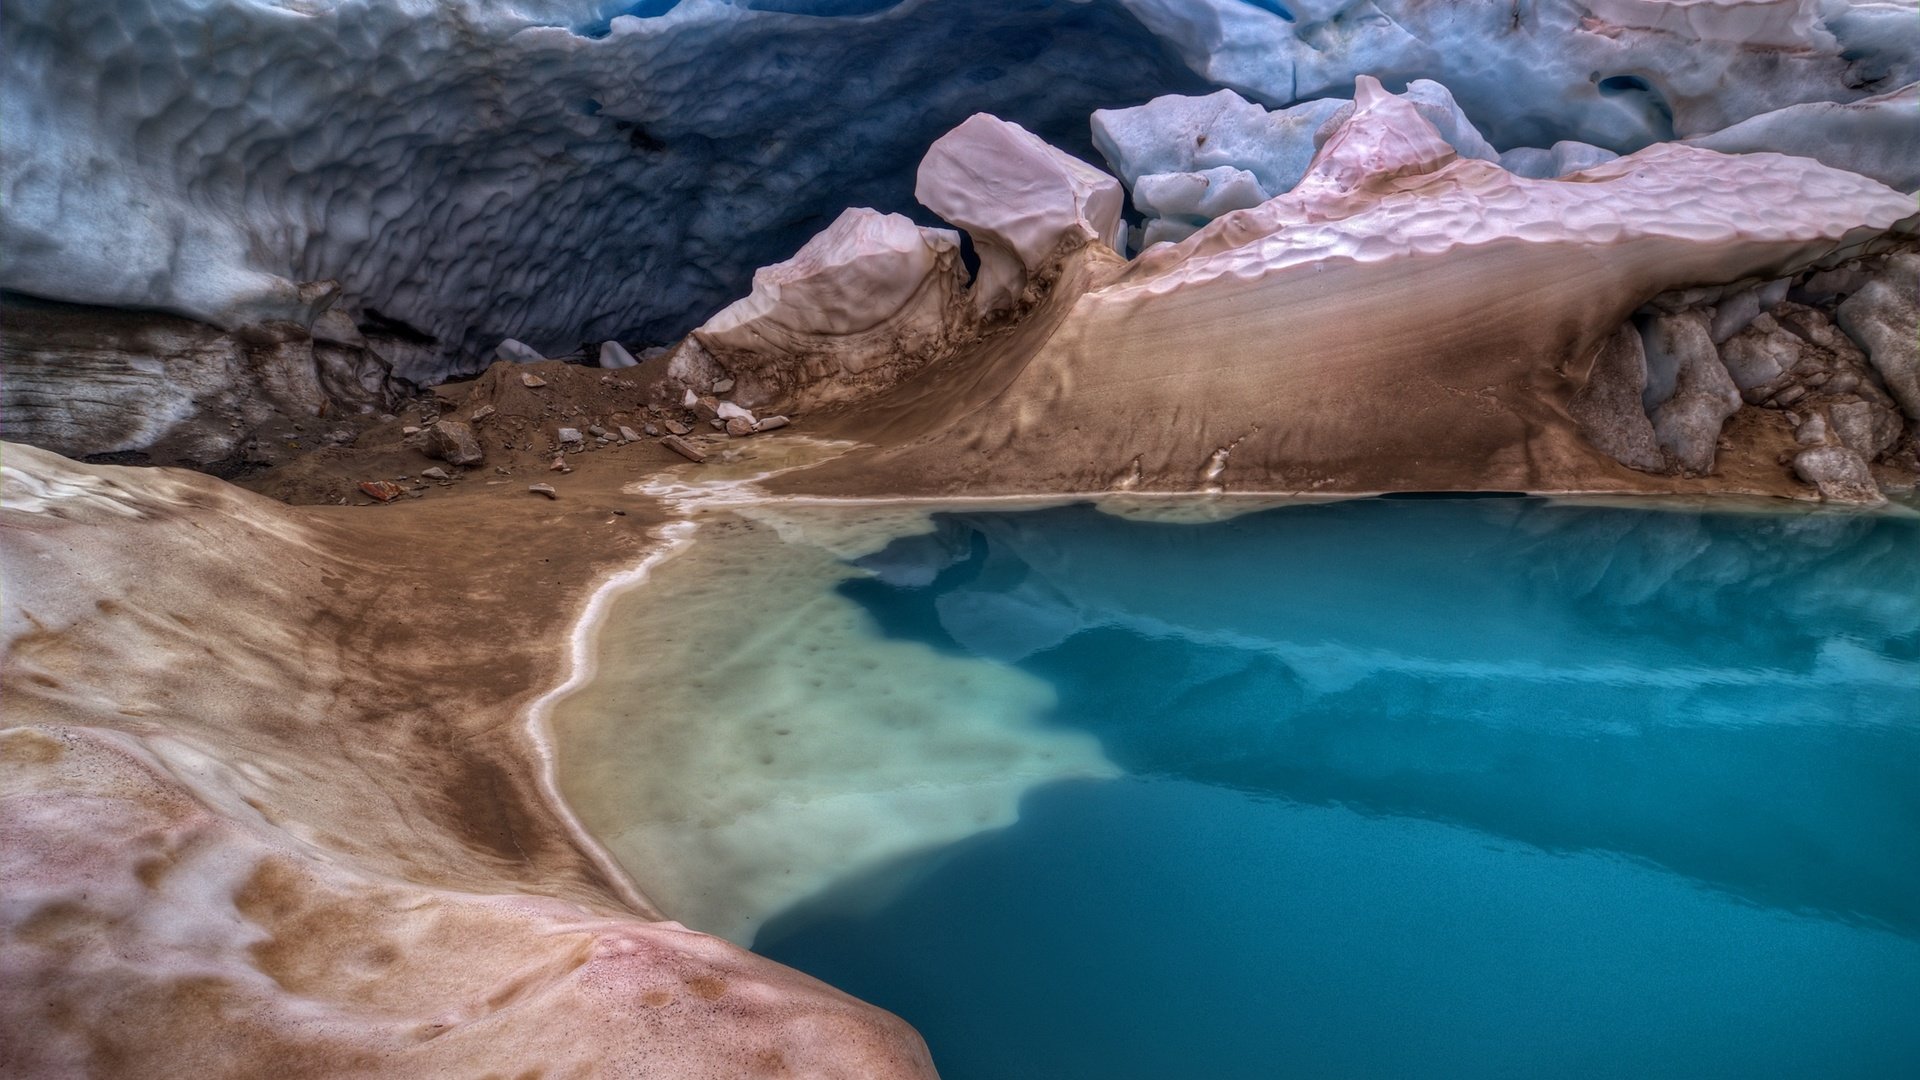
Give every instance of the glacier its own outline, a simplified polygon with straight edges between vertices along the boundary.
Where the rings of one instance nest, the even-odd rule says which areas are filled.
[[[1501,153],[1575,143],[1623,154],[1663,139],[1725,137],[1722,145],[1877,161],[1875,177],[1905,188],[1916,174],[1916,135],[1895,116],[1808,132],[1799,112],[1890,94],[1920,78],[1920,28],[1901,5],[1830,0],[1613,0],[1429,3],[1412,0],[1093,0],[1087,3],[833,0],[583,2],[568,0],[163,0],[130,6],[23,0],[8,9],[0,102],[0,288],[46,300],[173,313],[227,328],[276,320],[306,325],[331,304],[350,313],[402,376],[426,382],[480,369],[503,338],[554,356],[614,338],[634,345],[671,342],[743,292],[754,269],[789,254],[851,204],[938,224],[912,201],[913,169],[927,146],[974,111],[991,112],[1091,161],[1090,113],[1227,88],[1262,108],[1325,111],[1364,73],[1397,90],[1425,78],[1450,90],[1465,121]],[[1208,216],[1169,191],[1162,221]],[[1270,197],[1283,189],[1258,161],[1241,165]],[[1592,161],[1540,160],[1514,161],[1531,175]],[[1305,168],[1296,147],[1280,173]]]

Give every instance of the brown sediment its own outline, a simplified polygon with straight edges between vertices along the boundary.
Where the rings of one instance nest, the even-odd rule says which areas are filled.
[[[530,497],[524,480],[476,473],[456,489],[380,507],[289,507],[194,473],[77,464],[28,447],[4,447],[8,654],[0,678],[8,731],[0,743],[0,869],[17,921],[0,928],[9,991],[0,1007],[0,1068],[12,1075],[420,1075],[482,1071],[731,1076],[731,1062],[771,1053],[822,1075],[930,1076],[924,1045],[897,1019],[727,944],[664,922],[543,791],[546,754],[525,721],[530,703],[568,675],[575,622],[607,580],[659,553],[663,507],[620,488],[679,459],[644,441],[579,456],[573,474],[549,476],[558,500]],[[729,987],[709,999],[689,987]],[[678,1004],[651,1007],[662,990]]]

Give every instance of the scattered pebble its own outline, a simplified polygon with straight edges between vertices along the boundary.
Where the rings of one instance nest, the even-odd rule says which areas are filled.
[[[597,438],[606,437],[608,433],[605,428],[595,425],[589,425],[586,430],[588,434]]]
[[[537,388],[547,386],[547,381],[537,375],[529,372],[524,372],[520,374],[520,379],[523,385],[529,388]]]
[[[529,486],[528,492],[543,495],[549,499],[557,499],[557,492],[553,487],[547,484],[534,484]]]
[[[439,482],[445,482],[451,480],[450,476],[445,470],[438,467],[430,467],[422,472],[421,477],[424,479]]]
[[[470,422],[477,424],[495,415],[496,411],[495,406],[489,404],[481,407],[473,412],[470,416]]]
[[[553,459],[549,467],[550,471],[554,471],[566,474],[572,472],[572,468],[565,460],[564,456],[560,455],[556,455]]]
[[[666,430],[672,435],[681,436],[690,434],[692,430],[690,426],[677,420],[669,419],[665,421]]]
[[[642,437],[630,427],[622,425],[618,429],[620,438],[629,442],[637,441]]]

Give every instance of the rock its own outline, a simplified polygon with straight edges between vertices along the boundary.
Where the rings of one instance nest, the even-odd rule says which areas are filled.
[[[542,495],[551,500],[557,499],[557,490],[550,485],[542,483],[529,485],[528,492]]]
[[[756,425],[757,432],[766,432],[786,427],[790,424],[790,419],[782,414],[759,419]]]
[[[628,426],[623,425],[618,428],[619,437],[623,440],[630,442],[638,441],[641,437],[641,435]]]
[[[530,372],[524,372],[520,374],[520,380],[523,386],[530,388],[539,388],[547,385],[547,381],[535,374]]]
[[[1828,408],[1828,422],[1840,444],[1871,461],[1890,448],[1897,442],[1903,429],[1899,417],[1890,409],[1856,399],[1832,403]]]
[[[668,419],[663,422],[666,430],[673,435],[682,436],[690,434],[692,430],[690,426],[680,421],[672,419]]]
[[[478,463],[484,459],[484,451],[469,425],[456,421],[442,420],[427,430],[425,451],[428,455],[455,465],[468,465]]]
[[[1823,501],[1874,504],[1886,501],[1873,480],[1868,464],[1858,453],[1844,447],[1832,446],[1818,446],[1801,451],[1793,459],[1794,472],[1804,481],[1817,487]]]
[[[379,502],[387,503],[404,495],[404,489],[394,482],[386,480],[361,481],[358,485],[360,491]]]
[[[916,172],[915,197],[931,211],[969,233],[981,262],[971,291],[980,310],[989,312],[1012,307],[1024,297],[1031,278],[1049,263],[1082,246],[1097,243],[1116,250],[1122,240],[1122,215],[1125,193],[1116,178],[1045,143],[1020,126],[984,113],[977,113],[933,143]]]
[[[470,414],[470,422],[476,424],[480,423],[490,418],[495,415],[497,411],[495,406],[490,404],[481,407]]]
[[[716,409],[716,417],[723,420],[744,419],[750,424],[754,421],[753,414],[748,410],[732,402],[718,402]]]
[[[443,469],[436,466],[423,470],[420,476],[424,479],[437,482],[446,482],[451,480],[451,476]]]
[[[706,395],[700,395],[690,407],[696,417],[701,420],[713,421],[719,417],[719,402],[713,397]]]
[[[1865,353],[1871,366],[1878,372],[1892,398],[1909,418],[1920,422],[1920,253],[1903,253],[1887,257],[1884,269],[1839,305],[1836,312],[1836,323]]]
[[[1655,320],[1663,348],[1676,362],[1674,394],[1651,415],[1657,443],[1674,458],[1681,469],[1694,474],[1709,474],[1713,469],[1718,438],[1725,421],[1742,407],[1741,392],[1720,360],[1710,337],[1708,319],[1704,312],[1694,311]]]
[[[709,425],[716,431],[725,431],[728,421],[722,420],[715,418],[708,421]]]
[[[750,420],[739,417],[734,417],[724,421],[724,428],[729,436],[742,437],[754,434],[756,430],[755,424]]]
[[[565,459],[564,455],[556,454],[549,465],[549,470],[565,474],[567,474],[573,471],[572,467]]]
[[[1626,466],[1642,471],[1656,473],[1666,471],[1666,462],[1656,441],[1654,429],[1641,403],[1647,376],[1645,356],[1640,334],[1631,322],[1623,324],[1600,350],[1591,367],[1586,384],[1574,397],[1568,408],[1586,436],[1598,448]]]
[[[683,391],[682,399],[680,403],[683,408],[691,408],[699,401],[699,396],[692,388],[688,388]]]
[[[731,378],[726,378],[715,381],[712,387],[713,393],[717,394],[724,394],[729,393],[735,388],[735,380]]]
[[[1795,428],[1795,441],[1803,446],[1817,446],[1827,444],[1830,436],[1828,425],[1824,416],[1816,412]]]
[[[598,366],[604,369],[617,369],[637,366],[638,362],[618,341],[607,340],[601,344],[598,355]]]
[[[536,350],[517,340],[509,338],[504,340],[497,345],[494,355],[494,360],[521,363],[539,362],[545,358]]]
[[[1783,328],[1770,315],[1760,314],[1752,319],[1750,324],[1727,340],[1719,350],[1721,362],[1747,402],[1758,405],[1780,391],[1782,377],[1793,371],[1802,359],[1803,339]]]
[[[660,444],[694,463],[703,463],[707,456],[701,451],[685,441],[677,435],[668,435],[660,440]]]
[[[645,435],[649,437],[657,437],[661,434],[659,426],[649,422],[644,424],[642,429]],[[636,441],[639,436],[632,436],[628,441]],[[622,428],[623,433],[631,429]]]
[[[589,425],[587,429],[587,433],[596,438],[601,438],[606,437],[608,433],[606,429],[597,425]]]
[[[557,429],[556,442],[562,446],[579,445],[584,443],[584,438],[580,430],[570,427],[562,427]]]
[[[424,429],[417,425],[407,425],[402,428],[402,436],[412,436],[420,434]]]

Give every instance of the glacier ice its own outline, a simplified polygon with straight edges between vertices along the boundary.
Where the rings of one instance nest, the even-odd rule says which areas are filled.
[[[1333,111],[1357,74],[1376,74],[1392,88],[1435,79],[1493,148],[1553,147],[1570,140],[1618,153],[1671,137],[1703,137],[1767,114],[1882,95],[1920,79],[1920,33],[1903,5],[1813,0],[1655,4],[1642,0],[1288,0],[1094,0],[1087,2],[604,0],[161,0],[131,5],[19,0],[6,13],[0,115],[0,287],[54,300],[172,312],[222,325],[313,318],[330,296],[302,283],[339,280],[345,306],[364,326],[393,328],[408,344],[395,357],[401,375],[426,379],[478,367],[505,336],[557,353],[597,339],[670,340],[740,293],[754,268],[793,250],[848,204],[912,214],[913,164],[932,140],[974,111],[992,111],[1086,158],[1088,114],[1166,94],[1233,88],[1257,107]],[[1728,144],[1867,161],[1882,180],[1915,172],[1913,139],[1886,120],[1862,127],[1850,113],[1810,135],[1802,112],[1727,134]],[[1278,160],[1145,163],[1130,176],[1241,167],[1278,195],[1304,166],[1298,141]]]

